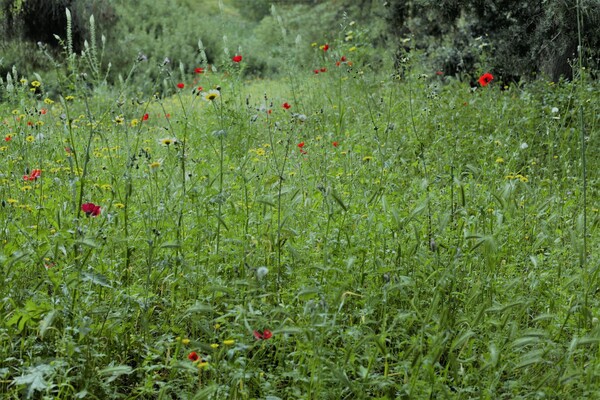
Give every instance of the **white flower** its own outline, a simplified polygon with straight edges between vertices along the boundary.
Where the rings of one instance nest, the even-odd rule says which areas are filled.
[[[526,142],[522,142],[524,143],[521,143],[520,148],[523,150],[528,148],[529,147],[527,143]]]
[[[558,113],[559,111],[560,110],[556,107],[552,107],[551,112],[554,113]]]

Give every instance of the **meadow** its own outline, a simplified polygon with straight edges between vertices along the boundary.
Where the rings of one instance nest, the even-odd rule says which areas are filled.
[[[51,82],[40,76],[21,76],[16,69],[2,83],[0,167],[1,229],[0,393],[4,399],[171,399],[489,399],[596,398],[600,387],[600,316],[598,268],[598,127],[600,111],[598,84],[581,68],[574,82],[538,80],[518,85],[486,80],[475,85],[420,68],[418,54],[407,54],[402,69],[371,70],[352,60],[356,50],[342,42],[313,44],[313,65],[301,66],[290,61],[289,73],[276,80],[245,80],[243,70],[251,54],[231,54],[219,69],[203,63],[187,66],[153,61],[161,79],[152,94],[136,90],[126,77],[114,87],[99,83],[103,74],[79,74],[80,65],[95,65],[92,50],[80,58],[72,53]]]

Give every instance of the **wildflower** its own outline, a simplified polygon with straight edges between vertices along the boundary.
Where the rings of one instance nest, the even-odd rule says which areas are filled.
[[[120,115],[116,117],[115,116],[114,122],[119,125],[122,125],[124,121],[124,117]]]
[[[319,69],[316,69],[312,72],[314,72],[314,74],[319,74]]]
[[[28,81],[26,79],[22,78],[21,80],[20,78],[20,83],[24,85],[27,84]]]
[[[177,144],[177,139],[175,138],[164,138],[159,140],[159,143],[165,146],[169,146],[173,144]]]
[[[88,217],[91,216],[95,216],[93,217],[100,215],[101,211],[101,207],[92,203],[84,203],[86,204],[82,204],[81,209],[84,213],[85,212]]]
[[[18,200],[12,198],[8,198],[7,201],[10,204],[14,204],[18,203]]]
[[[207,361],[201,360],[197,365],[198,369],[203,369],[209,366],[209,363]]]
[[[149,163],[150,168],[155,169],[161,166],[161,163],[159,161],[155,161],[150,164]]]
[[[39,169],[35,169],[31,171],[30,175],[24,175],[23,178],[24,180],[29,181],[33,181],[37,180],[38,176],[39,178],[41,174],[41,170]]]
[[[68,101],[72,101],[76,98],[74,97],[75,96],[69,95],[65,97],[65,100]]]
[[[177,86],[176,84],[177,88],[182,89],[185,87],[185,84],[180,82],[179,84],[178,82]]]
[[[253,333],[254,337],[258,340],[267,340],[271,338],[272,337],[272,333],[270,330],[266,329],[262,332],[262,333],[256,330]]]
[[[118,209],[122,209],[125,208],[125,204],[121,203],[116,203],[115,202],[114,207]]]
[[[31,86],[34,88],[37,88],[41,86],[41,83],[39,81],[35,80],[31,82]]]
[[[193,362],[196,362],[201,359],[200,358],[198,354],[194,351],[193,351],[188,354],[188,359]]]
[[[329,45],[327,44],[323,44],[325,45],[321,45],[319,48],[325,52],[328,51],[329,47]]]
[[[34,142],[35,140],[35,138],[31,135],[30,135],[26,137],[26,141],[30,143]]]
[[[107,190],[106,191],[112,190],[112,186],[109,184],[102,184],[101,186],[100,184],[100,188],[103,190]]]
[[[297,146],[301,149],[305,146],[305,142],[299,142]]]
[[[332,145],[335,147],[338,147],[339,143],[338,141],[333,141]]]
[[[199,68],[195,68],[194,72],[197,74],[201,74],[204,73],[204,68],[203,68],[197,67]]]
[[[504,163],[504,159],[501,157],[497,157],[499,158],[496,158],[495,162],[498,163]]]
[[[217,349],[219,346],[219,344],[215,343],[214,343],[209,346],[213,349]]]
[[[48,105],[51,105],[55,102],[49,98],[45,98],[44,101],[44,103]]]
[[[181,340],[181,343],[184,345],[188,345],[190,343],[190,339],[189,338],[185,338]]]
[[[357,50],[357,47],[354,46],[348,49],[350,50],[348,51],[353,52]]]
[[[325,73],[323,72],[327,72],[327,68],[323,67],[320,69],[320,72]]]
[[[282,107],[287,110],[287,109],[291,108],[291,105],[289,103],[285,102],[286,103],[283,103]]]
[[[361,159],[365,162],[368,162],[372,160],[374,158],[371,156],[366,156]]]
[[[141,120],[144,121],[148,120],[149,116],[149,115],[150,114],[146,113],[142,116]]]
[[[205,101],[213,101],[220,97],[220,92],[217,90],[214,89],[207,92],[203,93],[203,97]]]
[[[346,56],[342,56],[340,59],[341,62],[346,62],[347,60]]]
[[[11,141],[13,136],[12,134],[7,134],[9,135],[6,135],[4,139],[6,142]]]
[[[232,57],[232,61],[236,63],[238,63],[242,61],[242,56],[240,55],[234,55],[236,56]]]
[[[233,345],[235,342],[236,341],[232,339],[228,339],[223,341],[223,344],[229,346]]]
[[[140,122],[139,120],[134,118],[131,122],[132,123],[130,123],[132,127],[136,127],[139,123]]]
[[[494,78],[492,74],[490,73],[485,73],[480,77],[478,81],[481,86],[484,87],[488,85]]]

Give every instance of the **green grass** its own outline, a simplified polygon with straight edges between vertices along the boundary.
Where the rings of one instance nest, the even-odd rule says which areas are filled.
[[[313,68],[327,67],[324,73],[293,69],[286,80],[244,82],[238,73],[239,65],[227,66],[224,72],[184,76],[185,87],[167,98],[100,86],[93,89],[65,74],[60,96],[46,97],[43,86],[33,91],[32,78],[13,76],[14,91],[0,108],[4,141],[0,149],[1,251],[0,390],[5,398],[229,398],[233,399],[476,398],[593,398],[600,388],[597,230],[599,219],[597,196],[599,94],[597,81],[553,84],[543,81],[503,88],[497,82],[474,90],[464,83],[411,69],[403,78],[335,64],[341,55],[333,48]],[[587,206],[585,225],[578,111],[583,107],[588,159]],[[200,84],[205,92],[220,86],[220,96],[211,103],[191,91]],[[98,216],[87,215],[80,207],[90,202],[102,207]],[[274,335],[265,341],[253,337],[266,329]],[[36,180],[24,180],[35,168],[42,172]],[[187,359],[192,351],[200,355],[198,362]],[[165,75],[173,90],[179,83]]]

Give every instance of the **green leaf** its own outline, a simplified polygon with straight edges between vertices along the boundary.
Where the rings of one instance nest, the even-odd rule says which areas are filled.
[[[88,272],[84,272],[82,275],[82,281],[88,281],[94,284],[99,285],[105,287],[112,288],[112,287],[109,283],[107,278],[104,275],[96,273]]]

